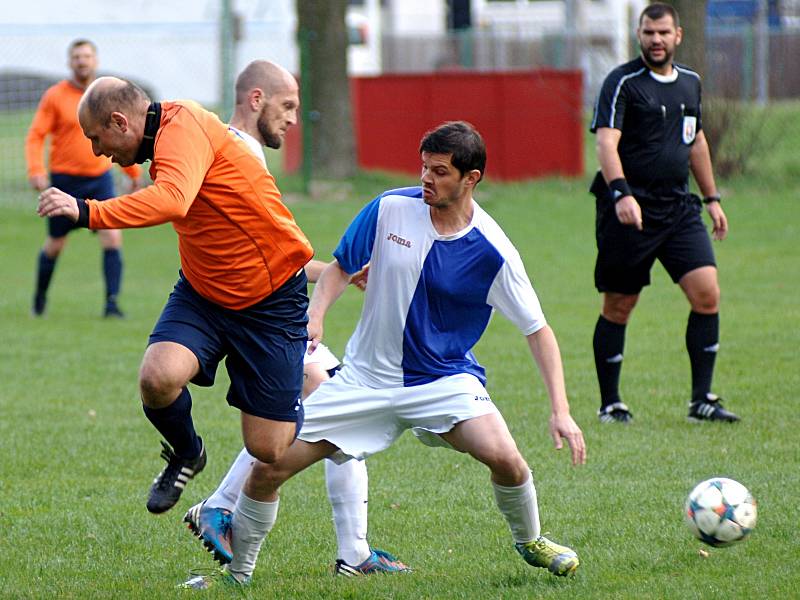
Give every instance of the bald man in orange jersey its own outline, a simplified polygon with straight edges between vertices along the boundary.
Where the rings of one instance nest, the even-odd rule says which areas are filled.
[[[408,567],[384,550],[374,548],[367,542],[368,480],[366,462],[352,460],[341,464],[325,461],[326,488],[331,505],[338,546],[334,573],[343,577],[408,571]],[[295,106],[281,92],[284,70],[274,63],[264,60],[255,60],[248,64],[235,80],[236,103],[229,127],[232,134],[242,139],[253,153],[263,161],[263,146],[279,149],[283,141],[283,129],[292,118],[286,118],[286,112],[294,110]],[[244,449],[237,457],[215,491],[210,496],[187,511],[183,520],[220,564],[229,563],[232,559],[231,537],[232,517],[240,491],[252,468],[254,460]],[[321,343],[313,353],[304,355],[304,399],[340,367],[339,360]],[[318,260],[311,260],[304,268],[310,282],[315,282],[328,264]],[[363,272],[351,283],[364,290],[366,277]],[[193,587],[204,580],[193,575],[184,586]]]
[[[140,370],[139,385],[145,413],[166,440],[162,456],[168,463],[151,487],[147,509],[161,514],[176,504],[185,486],[206,464],[206,451],[193,426],[188,382],[212,386],[218,363],[225,357],[231,385],[227,395],[228,403],[241,410],[244,445],[259,461],[274,462],[285,452],[302,424],[302,366],[307,337],[307,280],[302,267],[312,258],[313,250],[281,199],[273,178],[258,159],[216,116],[190,101],[153,102],[133,83],[105,76],[90,85],[79,105],[79,122],[96,155],[105,155],[124,167],[151,159],[152,185],[137,192],[100,203],[75,198],[53,187],[41,193],[38,213],[42,216],[65,215],[80,225],[95,229],[143,227],[171,221],[178,234],[181,263],[180,277],[151,335]],[[276,130],[281,137],[295,120],[299,99],[295,80],[285,69],[279,92],[290,107]]]
[[[110,159],[93,155],[90,144],[83,135],[77,117],[78,103],[86,87],[95,79],[98,62],[96,46],[88,39],[76,39],[68,47],[69,65],[72,75],[49,88],[42,97],[25,140],[25,152],[29,181],[32,187],[40,192],[52,185],[60,188],[75,196],[106,199],[115,196]],[[47,220],[48,233],[38,257],[36,284],[32,309],[33,316],[42,316],[45,311],[48,291],[57,260],[66,245],[69,233],[77,226],[66,217],[56,217]],[[106,291],[104,317],[123,317],[116,301],[120,290],[123,265],[121,252],[122,234],[118,229],[99,231],[98,239],[103,250],[103,268]],[[131,192],[140,187],[141,169],[137,164],[123,169],[131,181]],[[49,162],[49,178],[44,160],[45,140],[50,137]]]

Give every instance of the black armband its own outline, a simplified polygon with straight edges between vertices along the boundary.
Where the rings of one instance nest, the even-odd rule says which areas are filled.
[[[84,199],[77,199],[76,197],[76,201],[79,214],[76,222],[76,226],[88,228],[89,226],[89,207],[86,203]]]
[[[709,204],[715,202],[721,203],[721,198],[719,194],[718,194],[707,196],[702,199],[703,204]]]
[[[626,196],[633,196],[632,192],[627,182],[624,178],[618,178],[608,183],[609,188],[612,192],[612,197],[615,202]]]

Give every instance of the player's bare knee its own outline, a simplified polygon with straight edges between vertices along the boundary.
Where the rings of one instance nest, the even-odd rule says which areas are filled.
[[[708,288],[699,291],[693,294],[690,300],[693,311],[702,314],[714,314],[719,311],[720,291],[718,286],[709,286]]]
[[[49,258],[53,259],[58,257],[66,244],[66,237],[58,238],[49,238],[48,236],[43,246],[43,253]]]
[[[278,462],[285,452],[288,447],[287,445],[272,442],[265,440],[254,441],[250,440],[246,440],[245,445],[249,453],[261,462],[270,465]]]
[[[627,323],[634,308],[638,300],[638,295],[606,294],[604,298],[602,312],[603,317],[612,322],[623,325]]]
[[[140,368],[139,377],[139,385],[141,397],[144,404],[151,407],[162,407],[171,403],[177,397],[184,383],[176,381],[163,367],[145,360]]]
[[[488,457],[485,463],[490,469],[495,479],[503,482],[507,485],[520,485],[528,479],[529,467],[518,451],[500,451]]]

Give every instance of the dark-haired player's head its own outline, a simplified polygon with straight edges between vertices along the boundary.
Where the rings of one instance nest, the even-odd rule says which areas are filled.
[[[486,163],[486,149],[485,144],[480,134],[470,123],[463,121],[449,121],[425,133],[421,141],[419,149],[420,154],[424,152],[440,154],[452,154],[451,163],[458,169],[462,176],[471,171],[476,170],[480,171],[480,179],[482,179]]]
[[[422,170],[421,179],[423,190],[423,197],[426,203],[434,207],[443,208],[471,194],[472,190],[482,178],[486,163],[486,150],[484,140],[471,124],[461,121],[453,121],[445,123],[426,133],[422,138],[419,149],[422,161]]]

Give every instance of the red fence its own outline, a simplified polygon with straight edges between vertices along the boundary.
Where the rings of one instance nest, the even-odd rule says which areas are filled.
[[[487,177],[496,179],[514,180],[554,175],[583,176],[582,81],[580,72],[547,70],[480,73],[451,72],[428,75],[388,75],[366,78],[352,78],[351,84],[358,164],[360,168],[420,174],[418,144],[424,132],[447,120],[466,120],[473,124],[483,136],[487,145]],[[296,171],[300,165],[301,155],[299,126],[288,130],[284,168],[289,172]]]

